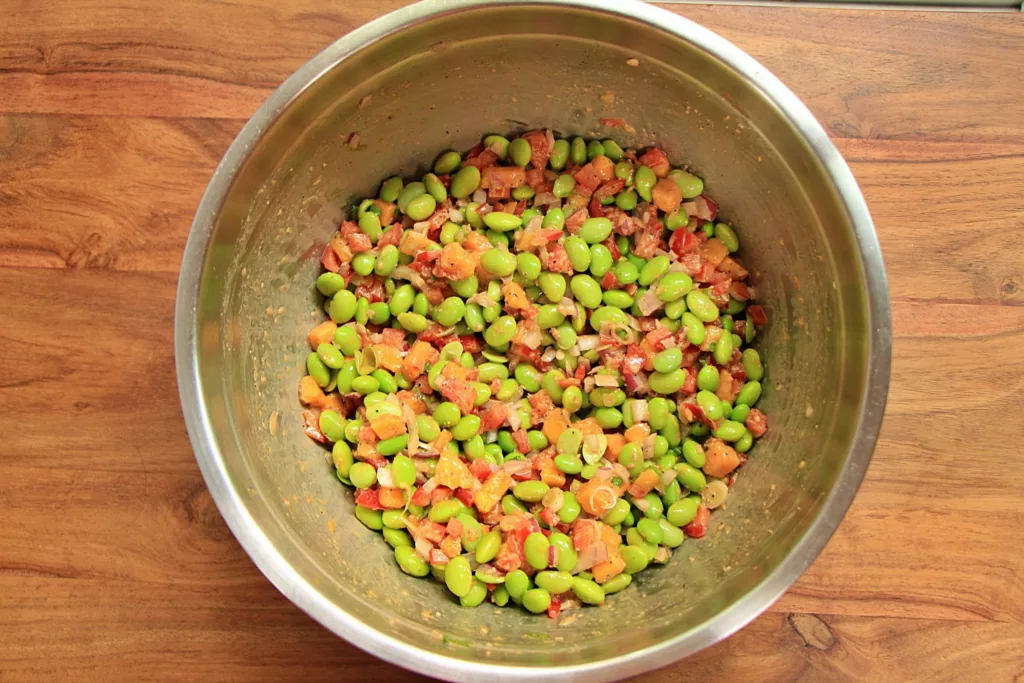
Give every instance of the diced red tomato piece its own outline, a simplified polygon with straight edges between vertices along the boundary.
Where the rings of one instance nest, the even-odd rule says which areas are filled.
[[[459,488],[455,490],[455,497],[461,502],[468,507],[473,505],[473,492],[465,488]],[[471,467],[469,471],[473,471]]]
[[[430,494],[422,488],[415,489],[411,498],[411,503],[419,506],[424,507],[430,503]]]
[[[751,305],[746,308],[747,316],[753,323],[759,327],[762,327],[768,323],[768,319],[763,308],[759,305]]]
[[[529,143],[531,150],[531,163],[537,170],[542,170],[546,167],[550,153],[550,145],[546,134],[542,131],[531,131],[521,136]]]
[[[601,179],[597,171],[594,167],[592,163],[588,163],[579,169],[573,176],[577,183],[590,191],[589,195],[601,185]]]
[[[693,521],[681,528],[687,536],[694,538],[701,538],[707,533],[710,511],[705,504],[701,503],[698,508],[697,514]]]
[[[375,488],[371,489],[362,489],[357,495],[355,499],[355,504],[374,510],[385,510],[384,506],[380,503],[379,494],[379,490]]]
[[[547,269],[552,272],[566,274],[572,274],[574,271],[565,249],[559,244],[555,243],[548,245],[547,249],[548,253],[547,264]]]
[[[496,401],[490,401],[479,415],[481,419],[480,430],[482,432],[492,431],[498,429],[505,421],[507,417],[507,410],[504,405]]]
[[[559,615],[561,610],[561,600],[556,596],[552,596],[547,612],[548,617],[552,619],[556,619]]]
[[[750,411],[744,424],[754,437],[760,437],[766,432],[768,428],[766,415],[760,410],[753,408]]]
[[[671,166],[668,158],[664,151],[658,148],[651,148],[637,159],[639,165],[647,166],[652,169],[658,178],[663,178],[667,176]]]

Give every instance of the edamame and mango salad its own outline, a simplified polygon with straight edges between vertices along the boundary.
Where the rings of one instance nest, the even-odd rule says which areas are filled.
[[[493,134],[464,155],[448,150],[421,179],[386,178],[376,196],[355,204],[321,256],[324,270],[316,282],[329,318],[312,329],[300,394],[306,435],[331,449],[338,479],[355,489],[355,515],[365,526],[382,533],[402,571],[416,577],[434,576],[466,607],[515,604],[556,619],[562,610],[604,603],[608,595],[623,590],[649,565],[668,563],[674,549],[708,533],[710,511],[721,506],[752,444],[767,431],[766,415],[754,407],[761,395],[764,368],[758,352],[748,346],[768,320],[747,280],[735,228],[717,219],[718,208],[697,176],[673,166],[662,149],[625,150],[613,140],[556,139],[550,131],[531,131],[512,140]]]

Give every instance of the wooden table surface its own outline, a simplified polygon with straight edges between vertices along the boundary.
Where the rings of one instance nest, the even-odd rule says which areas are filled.
[[[299,611],[264,579],[230,534],[203,484],[186,436],[175,383],[172,332],[176,274],[195,207],[218,160],[249,115],[286,76],[337,37],[402,3],[398,0],[178,0],[164,4],[142,0],[0,1],[0,680],[379,680],[408,680],[404,674],[338,639]],[[737,635],[644,681],[1024,680],[1024,457],[1016,450],[1024,441],[1024,82],[1024,25],[1019,14],[965,14],[675,5],[672,9],[724,35],[770,68],[809,105],[849,161],[874,215],[887,264],[895,323],[892,380],[881,439],[864,485],[841,527],[814,565],[774,607]]]

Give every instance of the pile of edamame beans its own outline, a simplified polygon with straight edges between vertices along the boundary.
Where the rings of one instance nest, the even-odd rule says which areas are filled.
[[[530,131],[512,139],[492,134],[467,153],[444,152],[420,179],[387,178],[375,196],[356,203],[322,254],[323,272],[316,281],[328,317],[309,332],[310,350],[300,388],[306,434],[330,448],[338,479],[355,489],[355,516],[367,527],[382,533],[403,573],[435,577],[464,607],[513,604],[556,619],[564,610],[603,603],[651,564],[664,564],[683,543],[706,535],[711,510],[721,507],[755,440],[767,431],[767,418],[757,407],[765,371],[758,352],[749,346],[767,319],[738,255],[739,239],[695,174],[673,166],[662,149],[632,150],[610,140],[556,139],[550,131]]]

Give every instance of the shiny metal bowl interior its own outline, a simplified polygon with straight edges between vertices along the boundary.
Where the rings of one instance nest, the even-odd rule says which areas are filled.
[[[221,512],[257,565],[289,598],[328,628],[380,657],[424,673],[452,679],[518,680],[537,676],[605,680],[663,665],[729,635],[767,607],[812,561],[842,517],[865,471],[879,428],[888,380],[890,324],[884,270],[870,218],[849,170],[804,106],[768,72],[723,39],[670,13],[634,2],[452,3],[431,0],[394,13],[341,39],[285,83],[250,122],[224,158],[200,207],[186,250],[178,297],[176,345],[183,408],[198,461]],[[649,570],[602,608],[568,613],[556,623],[513,609],[461,609],[436,583],[402,576],[384,542],[353,519],[351,497],[333,476],[324,452],[302,434],[296,390],[306,351],[305,332],[322,314],[313,286],[319,253],[349,199],[373,193],[382,176],[421,173],[441,149],[468,149],[485,134],[538,128],[551,127],[561,135],[611,135],[624,146],[662,145],[676,163],[686,163],[700,174],[739,234],[772,322],[756,343],[770,368],[762,405],[772,421],[705,541],[685,543],[666,567]],[[625,117],[636,133],[600,126],[600,116]]]

